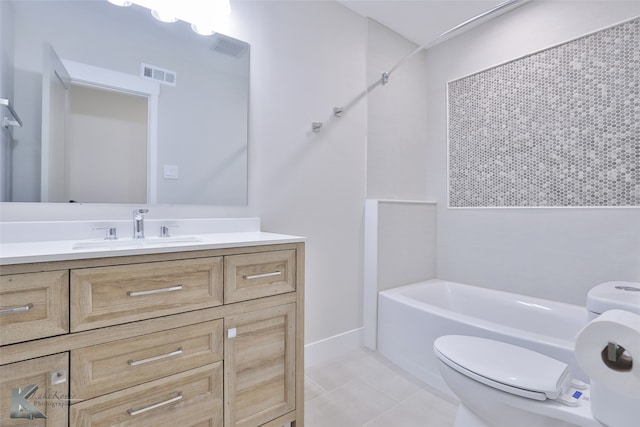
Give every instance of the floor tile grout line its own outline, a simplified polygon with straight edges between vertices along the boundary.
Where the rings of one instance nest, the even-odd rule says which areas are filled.
[[[404,402],[404,400],[402,401],[398,401],[395,405],[379,414],[377,416],[361,425],[360,427],[366,427],[366,425],[372,423],[378,419],[384,416],[384,415],[397,408]]]
[[[315,397],[310,399],[305,399],[305,404],[309,402],[311,402],[317,399],[330,393],[331,393],[331,391],[326,389],[311,378],[306,376],[305,381],[309,381],[311,382],[317,387],[323,391]]]
[[[436,396],[441,398],[440,396],[436,395],[427,388],[423,387],[419,387],[419,388],[407,396],[402,400],[397,402],[394,406],[384,411],[374,418],[361,425],[356,427],[366,427],[370,424],[383,417],[401,406],[405,404],[409,404],[408,401],[412,398],[417,395],[421,392],[425,392]]]
[[[396,397],[395,397],[388,393],[380,387],[379,387],[374,384],[370,384],[363,379],[361,380],[374,389],[382,393],[386,396],[393,400],[394,402],[399,403],[406,399],[404,397],[401,401]],[[415,391],[410,394],[411,397],[415,392],[416,392],[422,388],[417,388],[419,389]]]
[[[309,400],[306,400],[305,403],[314,401],[315,400],[321,397],[325,396],[329,396],[328,398],[335,394],[337,391],[343,388],[357,380],[363,381],[362,378],[359,377],[350,379],[346,382],[341,384],[334,388],[330,390],[328,390],[318,384],[318,386],[324,390],[325,392]]]
[[[398,368],[396,364],[390,363],[389,365],[385,365],[385,367],[390,369],[395,377],[399,377],[415,386],[416,390],[412,391],[406,396],[403,399],[399,400],[380,387],[374,384],[367,382],[366,379],[373,377],[376,373],[372,373],[365,375],[360,379],[375,389],[383,393],[392,399],[397,402],[401,402],[414,395],[421,390],[429,391],[424,387],[429,386],[423,382],[413,377],[409,374],[402,370],[398,371],[394,371],[393,368],[394,367]],[[416,384],[417,381],[420,384]],[[411,381],[412,379],[416,382]]]
[[[444,396],[442,392],[435,391],[427,384],[400,368],[393,362],[383,357],[378,352],[362,349],[358,352],[354,352],[339,362],[332,362],[319,365],[320,369],[315,370],[320,381],[305,372],[305,377],[309,384],[320,394],[309,400],[305,400],[305,404],[315,402],[320,398],[326,399],[329,404],[336,399],[336,395],[355,382],[359,382],[388,399],[392,406],[380,413],[371,413],[372,417],[364,416],[352,423],[351,427],[371,427],[383,417],[392,417],[392,411],[398,411],[402,405],[414,405],[409,401],[420,393],[424,392],[454,404],[449,396]],[[380,367],[390,369],[393,376],[407,381],[416,388],[410,386],[405,397],[400,399],[392,395],[382,387],[382,382],[376,382],[374,376],[382,373],[373,371],[378,368],[377,363]],[[324,381],[322,375],[323,369],[331,369],[332,365],[343,365],[350,367],[364,363],[368,365],[371,361],[370,369],[356,369],[352,374],[345,378],[346,382],[340,384],[329,390],[321,384],[325,382],[329,385],[335,385],[335,378],[328,377],[329,381]]]

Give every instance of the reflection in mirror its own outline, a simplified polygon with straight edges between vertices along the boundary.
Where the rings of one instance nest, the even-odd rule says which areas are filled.
[[[244,42],[218,34],[203,36],[193,32],[189,24],[181,21],[169,24],[155,20],[148,10],[137,6],[117,7],[104,0],[62,1],[3,1],[3,23],[7,12],[13,19],[13,37],[2,37],[2,45],[12,42],[11,75],[13,101],[25,126],[12,129],[12,167],[3,169],[3,181],[7,180],[7,170],[11,168],[9,196],[4,196],[3,201],[24,201],[243,205],[247,203],[247,135],[249,63],[249,46]],[[56,56],[64,69],[59,71]]]
[[[147,97],[127,93],[71,84],[69,95],[68,115],[69,131],[67,135],[66,191],[65,199],[76,201],[117,203],[122,202],[138,204],[147,202],[147,183],[148,170],[147,166],[148,104]]]

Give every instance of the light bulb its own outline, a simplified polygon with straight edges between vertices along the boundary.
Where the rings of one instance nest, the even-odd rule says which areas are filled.
[[[157,10],[151,10],[151,13],[154,18],[160,21],[170,23],[175,22],[178,20],[175,16],[168,14],[165,12],[160,12]]]
[[[116,0],[107,0],[115,5],[124,6],[135,4],[150,10],[153,17],[160,21],[170,23],[180,20],[190,24],[193,31],[202,35],[210,35],[215,34],[214,28],[218,29],[225,28],[228,24],[228,17],[231,12],[231,8],[228,0]]]
[[[110,3],[115,5],[124,7],[131,6],[133,2],[129,0],[108,0],[109,2]]]
[[[191,24],[191,26],[192,30],[198,34],[206,36],[214,34],[215,32],[214,30],[206,26],[201,25]]]

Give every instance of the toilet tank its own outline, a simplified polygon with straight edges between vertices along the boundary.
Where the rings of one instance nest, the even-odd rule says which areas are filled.
[[[610,281],[598,285],[594,287],[588,292],[586,306],[588,313],[588,320],[591,320],[608,310],[614,309],[618,309],[632,312],[640,315],[640,282],[614,281]]]

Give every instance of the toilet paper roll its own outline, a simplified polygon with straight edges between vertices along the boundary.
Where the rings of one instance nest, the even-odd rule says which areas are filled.
[[[587,325],[578,335],[575,346],[575,352],[578,363],[591,379],[601,385],[628,397],[640,398],[640,315],[622,310],[611,310],[605,312]]]

